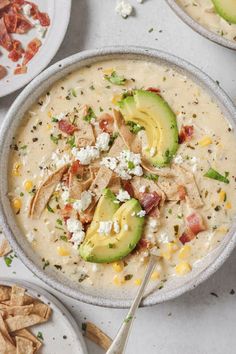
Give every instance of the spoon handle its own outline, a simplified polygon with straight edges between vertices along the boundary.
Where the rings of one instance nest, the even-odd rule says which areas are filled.
[[[152,272],[156,264],[157,258],[157,257],[152,255],[150,258],[149,263],[147,267],[145,275],[139,290],[132,304],[130,309],[119,330],[115,338],[110,347],[106,353],[107,354],[123,354],[125,349],[128,338],[130,331],[131,325],[132,325],[137,308],[138,308],[143,297],[144,292],[150,278]]]

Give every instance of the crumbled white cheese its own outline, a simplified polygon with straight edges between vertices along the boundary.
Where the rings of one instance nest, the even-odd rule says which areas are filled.
[[[117,13],[123,17],[124,18],[126,18],[131,15],[131,14],[133,10],[133,9],[132,5],[128,2],[124,0],[119,0],[117,4],[115,9]]]
[[[158,236],[158,241],[161,243],[168,243],[172,241],[173,237],[172,237],[168,234],[164,232],[159,235]]]
[[[96,142],[96,147],[101,151],[108,151],[110,147],[109,145],[110,141],[110,134],[109,134],[105,132],[104,132],[99,135],[98,136]]]
[[[174,163],[178,164],[182,164],[184,161],[182,156],[180,155],[176,155],[178,156],[175,156],[173,160],[174,162]]]
[[[65,112],[62,112],[54,116],[58,121],[59,121],[65,118],[66,114]]]
[[[154,156],[156,152],[156,148],[154,147],[153,146],[150,150],[150,156],[153,157]]]
[[[141,165],[140,167],[141,162],[141,158],[140,154],[135,154],[132,152],[128,150],[123,150],[118,157],[104,157],[101,162],[100,164],[103,165],[112,170],[116,173],[123,179],[127,180],[132,178],[132,175],[141,176],[142,176],[143,172]]]
[[[35,240],[35,236],[33,232],[28,232],[26,235],[27,240],[31,243]]]
[[[71,161],[71,159],[69,155],[68,154],[58,155],[61,153],[58,151],[54,151],[56,152],[53,152],[51,156],[51,160],[53,161],[56,166],[56,168],[59,168],[65,165],[70,163]]]
[[[65,188],[61,194],[61,198],[64,203],[67,203],[69,199],[69,190],[67,187],[66,190]]]
[[[24,4],[22,7],[23,14],[27,16],[31,16],[31,12],[32,6],[29,4]]]
[[[146,190],[146,186],[141,186],[139,189],[140,194],[141,193],[145,193]]]
[[[157,228],[159,224],[157,220],[153,218],[150,218],[148,222],[148,226],[150,226],[150,228],[155,229]]]
[[[98,272],[99,271],[101,266],[99,264],[93,263],[92,266],[92,271],[94,272]]]
[[[92,196],[91,192],[87,191],[83,191],[81,195],[81,199],[80,200],[76,200],[73,204],[73,208],[78,212],[86,210],[88,208],[92,201]]]
[[[98,233],[101,234],[109,235],[112,229],[113,223],[112,221],[101,221],[99,224]]]
[[[131,198],[128,192],[121,189],[120,189],[116,197],[120,202],[124,202],[130,199]]]
[[[83,231],[77,231],[72,234],[72,236],[69,241],[73,243],[74,244],[74,248],[76,248],[77,249],[79,245],[83,242],[85,236],[85,232]]]
[[[197,170],[198,164],[198,158],[194,156],[190,159],[190,162],[192,166],[192,171],[194,174]]]
[[[141,218],[142,216],[143,218],[146,214],[146,211],[144,210],[140,210],[142,211],[139,211],[136,215]]]
[[[38,34],[40,38],[44,38],[45,36],[47,31],[47,27],[39,25],[37,25],[36,28]]]
[[[78,232],[83,231],[83,227],[82,223],[78,220],[74,218],[69,218],[66,223],[68,231],[71,233],[74,233]]]
[[[80,149],[76,148],[77,147],[72,148],[72,153],[75,158],[80,161],[81,164],[86,165],[90,164],[92,161],[98,158],[99,158],[99,151],[96,147],[92,146],[87,146],[85,147]]]
[[[128,231],[129,227],[128,224],[124,224],[123,227],[124,231]]]
[[[120,231],[120,226],[117,220],[114,220],[113,225],[114,231],[117,235]]]

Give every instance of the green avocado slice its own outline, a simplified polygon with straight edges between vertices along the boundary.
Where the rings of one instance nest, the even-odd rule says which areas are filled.
[[[153,165],[159,167],[163,167],[169,164],[174,155],[175,155],[179,145],[178,142],[178,130],[176,116],[166,101],[161,97],[155,93],[144,90],[135,90],[132,96],[124,98],[119,104],[120,110],[126,123],[131,121],[144,127],[147,138],[147,146],[143,153],[146,159]]]
[[[234,0],[212,0],[213,3],[218,14],[228,22],[236,24],[236,1]]]
[[[80,247],[79,252],[81,257],[86,261],[96,263],[111,263],[122,259],[130,253],[136,246],[142,236],[144,221],[144,217],[137,216],[137,213],[142,210],[140,203],[135,199],[131,199],[119,207],[118,204],[118,210],[114,211],[111,218],[111,210],[108,211],[109,198],[102,196],[100,206],[98,204],[97,208],[102,206],[102,209],[108,212],[104,221],[117,221],[120,227],[120,233],[115,233],[112,228],[110,235],[102,235],[98,233],[99,221],[103,221],[99,217],[99,210],[95,212],[97,220],[95,220],[96,224],[96,228],[93,220],[89,229],[88,230],[84,241]]]

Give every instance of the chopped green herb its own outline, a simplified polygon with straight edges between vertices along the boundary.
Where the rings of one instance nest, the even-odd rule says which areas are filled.
[[[71,93],[73,97],[77,97],[77,94],[76,89],[72,88],[71,91]]]
[[[107,245],[109,246],[107,247],[111,249],[115,247],[115,244],[110,243]]]
[[[109,145],[110,146],[112,146],[115,140],[118,136],[119,135],[118,132],[114,132],[110,138]]]
[[[62,135],[60,134],[56,136],[57,135],[50,134],[50,138],[54,144],[55,143],[57,146],[59,141],[61,139]]]
[[[149,180],[158,181],[159,176],[151,173],[146,173],[143,177]]]
[[[4,258],[5,264],[8,266],[6,267],[10,267],[12,263],[12,258],[5,256]]]
[[[68,238],[66,236],[62,235],[61,237],[60,235],[60,240],[65,241],[63,242],[68,242]]]
[[[53,116],[52,118],[52,122],[57,123],[58,121],[58,119],[57,118]]]
[[[39,331],[37,334],[37,338],[43,341],[44,340],[42,332]]]
[[[61,219],[57,219],[56,221],[59,225],[63,225],[63,223]]]
[[[132,170],[133,169],[135,168],[135,164],[131,161],[128,161],[128,169]]]
[[[46,206],[48,211],[52,213],[54,213],[54,211],[49,204],[48,202]]]
[[[144,127],[141,126],[132,121],[128,121],[127,124],[129,127],[130,132],[134,133],[132,134],[137,134],[139,131],[144,130]]]
[[[71,146],[71,148],[75,147],[76,146],[75,141],[75,136],[71,136],[73,137],[68,138],[66,142],[67,144]]]
[[[96,116],[92,108],[90,106],[87,111],[87,114],[83,117],[83,121],[84,120],[90,123],[93,118],[96,119]]]
[[[222,175],[218,172],[212,168],[211,168],[207,171],[208,172],[204,174],[204,177],[208,177],[208,178],[216,180],[224,183],[229,184],[230,181],[229,180],[227,177],[228,177],[228,172],[225,173],[225,176]]]
[[[127,80],[123,77],[125,76],[120,76],[115,72],[117,71],[114,71],[110,74],[112,75],[106,75],[104,76],[106,80],[115,85],[124,85],[126,81]]]

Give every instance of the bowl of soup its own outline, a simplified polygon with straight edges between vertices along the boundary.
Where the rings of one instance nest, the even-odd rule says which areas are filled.
[[[228,0],[199,0],[195,1],[183,0],[167,0],[167,2],[170,6],[181,19],[192,28],[200,34],[213,41],[221,45],[236,50],[236,5],[234,1]]]
[[[150,255],[155,254],[157,261],[142,305],[152,305],[175,297],[193,288],[209,277],[223,263],[235,246],[235,194],[236,158],[232,151],[236,149],[235,128],[235,107],[221,88],[204,73],[183,60],[163,52],[146,48],[115,47],[83,52],[56,63],[31,82],[18,97],[7,114],[1,133],[0,163],[1,167],[0,196],[1,225],[14,250],[25,265],[41,279],[57,290],[73,298],[92,304],[111,307],[127,307],[141,284]]]

